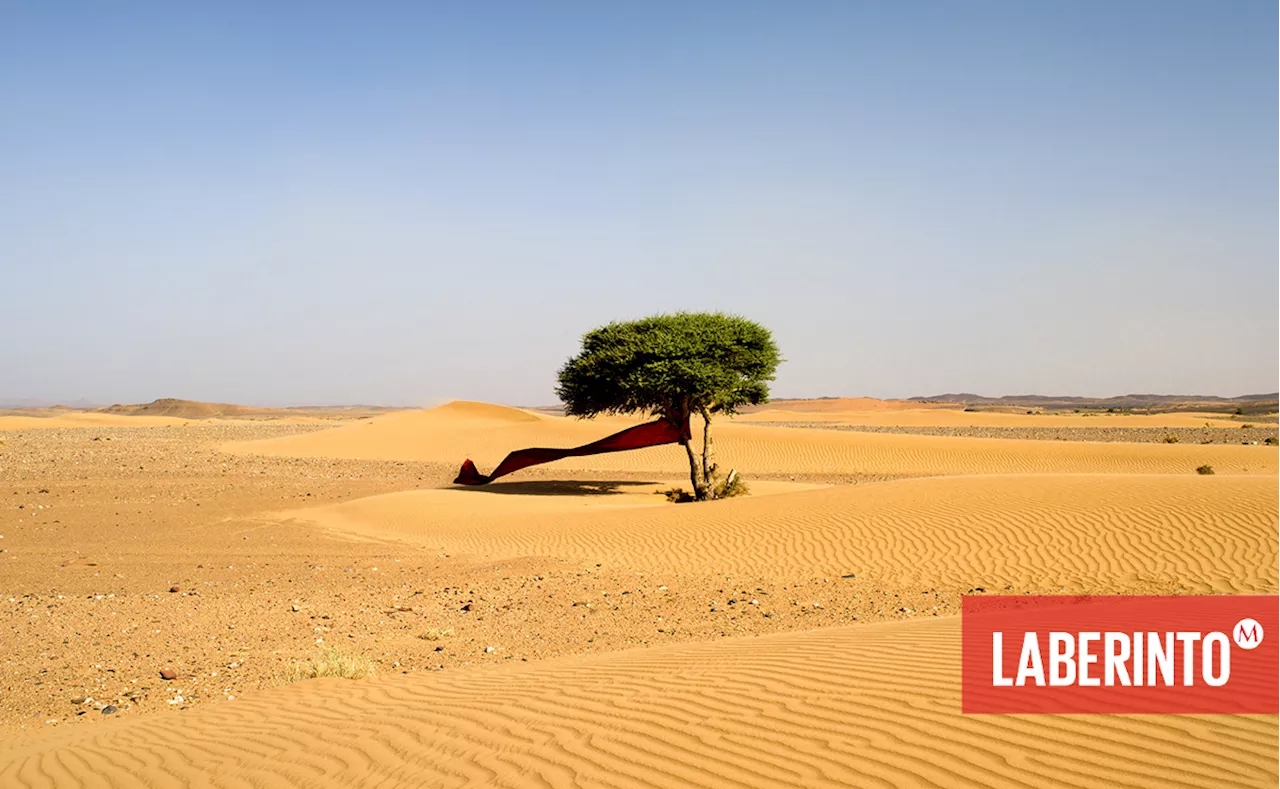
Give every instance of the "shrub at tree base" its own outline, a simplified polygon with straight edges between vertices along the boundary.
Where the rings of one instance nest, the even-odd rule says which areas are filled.
[[[714,487],[714,498],[730,498],[749,495],[750,491],[749,486],[734,469],[726,478],[717,481]],[[676,487],[659,492],[669,501],[675,503],[684,503],[696,501],[695,497],[683,488]]]
[[[729,498],[748,495],[750,491],[748,486],[744,479],[733,469],[728,476],[722,482],[717,485],[716,498]]]
[[[685,503],[694,501],[692,494],[682,488],[676,487],[660,492],[672,503]]]

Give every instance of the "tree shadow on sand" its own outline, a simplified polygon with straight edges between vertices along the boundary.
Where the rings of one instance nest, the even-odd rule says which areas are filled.
[[[496,482],[481,486],[464,486],[460,489],[478,493],[555,496],[615,495],[628,492],[622,488],[649,486],[652,482],[611,480],[545,480],[541,481],[506,482]]]

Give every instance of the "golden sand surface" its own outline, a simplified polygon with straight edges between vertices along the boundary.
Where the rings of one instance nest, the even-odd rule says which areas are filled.
[[[1046,412],[1042,413],[1015,413],[984,411],[966,411],[960,408],[905,409],[893,410],[835,410],[813,411],[790,410],[780,408],[752,412],[734,417],[739,422],[824,422],[852,425],[923,427],[1072,428],[1128,427],[1135,428],[1160,428],[1239,427],[1240,423],[1226,413],[1169,413],[1151,414]],[[1249,417],[1250,421],[1275,424],[1275,417]]]
[[[837,432],[725,422],[715,424],[714,447],[722,461],[756,476],[787,477],[798,475],[855,476],[915,476],[1038,473],[1191,474],[1199,465],[1211,464],[1219,474],[1277,474],[1277,455],[1273,447],[1218,445],[1183,445],[1111,444]],[[292,435],[261,442],[230,442],[222,447],[230,453],[288,457],[317,457],[453,463],[464,457],[473,458],[482,471],[495,467],[510,449],[531,446],[576,446],[638,422],[617,417],[581,420],[477,403],[457,402],[427,410],[402,412],[320,432]],[[548,465],[556,469],[649,473],[676,477],[688,472],[683,453],[666,446],[628,452],[566,459]],[[694,434],[701,433],[700,420],[694,419]]]
[[[961,410],[964,406],[947,403],[932,403],[916,401],[884,399],[865,397],[833,397],[809,399],[790,399],[776,400],[762,405],[745,407],[745,411],[752,413],[766,413],[772,411],[788,411],[818,414],[823,413],[919,411],[932,409],[953,410]]]
[[[849,574],[890,584],[1061,586],[1075,590],[1112,588],[1136,580],[1184,593],[1264,593],[1275,585],[1276,541],[1267,535],[1277,522],[1276,481],[1263,476],[1053,475],[934,477],[738,498],[707,507],[672,507],[649,501],[639,506],[588,506],[553,495],[539,501],[462,489],[424,490],[388,494],[282,514],[337,531],[373,537],[392,537],[447,552],[497,558],[552,556],[584,561],[607,560],[648,573],[741,575],[792,578]]]
[[[168,426],[177,427],[189,423],[188,419],[164,416],[129,416],[114,414],[76,411],[47,416],[34,416],[18,414],[0,414],[0,430],[7,431],[62,428],[106,426],[126,427],[133,426]]]
[[[958,619],[950,618],[842,627],[510,666],[360,681],[318,680],[260,694],[254,699],[191,711],[178,726],[161,718],[51,737],[46,742],[12,749],[0,776],[5,785],[133,785],[142,776],[153,786],[495,786],[830,787],[899,786],[962,787],[1095,786],[1138,787],[1270,786],[1276,770],[1275,716],[960,715]]]
[[[1127,787],[1275,786],[1278,716],[961,715],[959,695],[959,604],[965,593],[1278,593],[1278,449],[1268,446],[1061,442],[826,431],[735,422],[715,425],[717,457],[746,476],[751,496],[702,504],[672,504],[660,493],[685,478],[683,452],[671,447],[559,461],[472,490],[448,484],[464,456],[488,471],[511,448],[584,444],[636,420],[576,420],[484,404],[456,403],[425,411],[399,412],[333,426],[232,422],[0,430],[0,613],[8,651],[0,665],[0,786],[219,786],[804,787],[853,786]],[[282,681],[320,645],[372,660],[372,679]],[[882,409],[906,421],[939,409]]]

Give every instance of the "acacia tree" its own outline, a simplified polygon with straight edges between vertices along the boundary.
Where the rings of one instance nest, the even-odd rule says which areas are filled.
[[[755,322],[736,316],[717,313],[679,313],[610,324],[590,331],[582,338],[582,350],[559,370],[557,393],[570,415],[589,418],[599,414],[649,413],[666,419],[683,428],[693,413],[704,419],[702,453],[696,451],[686,430],[681,443],[687,452],[695,500],[706,500],[718,496],[711,435],[712,414],[733,414],[740,406],[768,402],[768,385],[782,359],[769,331]]]

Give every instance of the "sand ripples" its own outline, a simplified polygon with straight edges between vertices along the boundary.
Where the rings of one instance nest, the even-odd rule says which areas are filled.
[[[160,718],[99,727],[63,741],[4,753],[0,781],[5,786],[299,787],[304,786],[720,787],[839,786],[1128,787],[1273,786],[1277,779],[1273,716],[959,716],[957,619],[892,623],[689,645],[447,674],[387,678],[358,684],[327,681],[268,692],[253,700],[188,712],[180,726]]]
[[[471,491],[435,490],[390,494],[297,514],[320,524],[373,536],[406,539],[455,552],[497,557],[541,555],[607,562],[653,571],[773,575],[857,574],[884,580],[973,585],[1007,583],[1093,587],[1147,581],[1164,588],[1174,584],[1187,591],[1252,592],[1272,590],[1278,556],[1276,481],[1258,477],[1028,475],[914,479],[717,502],[709,505],[526,512],[512,528],[514,497]]]

